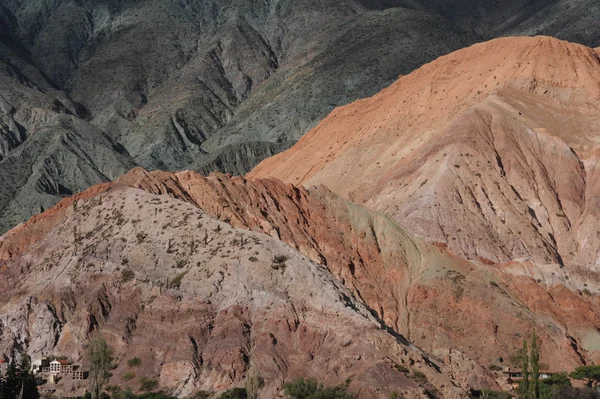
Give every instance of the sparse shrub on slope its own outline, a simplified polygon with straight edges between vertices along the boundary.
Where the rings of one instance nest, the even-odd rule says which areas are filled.
[[[134,279],[135,277],[135,273],[130,269],[122,269],[121,272],[121,281],[125,283],[126,282],[128,282]]]
[[[189,396],[185,399],[209,399],[213,397],[213,396],[210,392],[204,391],[199,391]]]
[[[427,382],[428,380],[426,375],[422,372],[418,370],[413,370],[413,374],[412,378],[418,382]]]
[[[147,392],[155,390],[158,386],[158,382],[156,380],[145,377],[143,377],[139,379],[140,385],[140,390],[143,391],[147,391]]]
[[[128,360],[127,363],[129,367],[137,367],[141,365],[141,360],[139,357],[135,357]]]
[[[150,392],[137,395],[128,390],[126,391],[120,391],[116,393],[109,398],[113,399],[176,399],[175,397],[159,393]]]
[[[492,390],[484,389],[480,391],[471,391],[470,398],[493,399],[511,399],[515,396],[506,392]]]
[[[308,379],[300,378],[288,383],[284,385],[284,391],[287,396],[293,399],[354,399],[355,396],[347,392],[347,388],[344,386],[326,387],[322,384],[311,378]]]
[[[217,399],[247,399],[247,393],[245,388],[233,388],[226,391],[220,395]]]
[[[122,378],[123,381],[129,381],[135,378],[136,376],[137,375],[133,372],[127,372],[123,374],[121,378]]]

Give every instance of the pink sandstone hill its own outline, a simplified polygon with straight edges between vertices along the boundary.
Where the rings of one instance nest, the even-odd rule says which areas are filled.
[[[249,174],[250,178],[273,177],[298,185],[324,185],[337,194],[374,210],[382,211],[425,240],[442,244],[461,257],[501,263],[516,260],[544,265],[553,264],[597,272],[600,268],[600,186],[598,178],[600,155],[600,51],[548,37],[514,37],[494,40],[457,51],[434,61],[405,76],[377,95],[335,110],[288,151],[264,161]]]
[[[411,398],[427,398],[430,393],[449,398],[463,398],[468,387],[456,382],[453,369],[389,329],[325,268],[280,241],[259,232],[243,230],[214,218],[193,204],[116,183],[92,188],[78,197],[69,199],[0,238],[0,357],[11,357],[25,349],[34,359],[42,355],[64,355],[85,366],[86,343],[96,331],[105,337],[116,357],[111,384],[138,390],[140,376],[157,380],[161,389],[183,398],[199,390],[217,392],[242,384],[249,374],[259,374],[265,381],[260,398],[278,398],[284,382],[300,376],[313,376],[331,385],[349,383],[349,389],[363,398],[388,398],[393,390]],[[134,369],[137,378],[127,382],[121,377],[132,370],[126,360],[140,357],[142,365]],[[84,381],[69,387],[75,391],[84,387]],[[420,379],[416,371],[428,376]]]
[[[393,389],[409,397],[424,397],[426,390],[445,398],[462,397],[470,388],[506,388],[500,374],[489,370],[490,365],[504,366],[534,329],[542,339],[542,360],[553,370],[569,370],[581,364],[600,361],[600,313],[597,275],[588,271],[537,265],[525,260],[500,264],[463,260],[441,245],[432,245],[410,233],[384,214],[355,205],[323,187],[299,188],[273,179],[247,179],[217,174],[206,178],[192,172],[168,173],[135,169],[112,184],[96,186],[6,233],[0,240],[0,291],[9,293],[0,304],[0,354],[8,355],[21,346],[34,356],[44,353],[65,354],[75,359],[85,358],[85,345],[91,333],[99,329],[115,348],[119,362],[114,383],[127,371],[126,360],[136,355],[144,359],[140,375],[156,378],[166,390],[182,396],[198,389],[218,391],[242,383],[250,371],[257,371],[268,382],[260,397],[275,398],[285,380],[308,374],[335,385],[351,378],[350,388],[362,398],[387,397]],[[424,372],[431,383],[415,382],[398,365]],[[122,281],[123,269],[135,272],[133,281]],[[284,266],[274,260],[280,256],[286,258]]]

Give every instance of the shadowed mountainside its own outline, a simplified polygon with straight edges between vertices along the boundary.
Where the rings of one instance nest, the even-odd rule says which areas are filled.
[[[207,173],[216,169],[242,175],[263,159],[286,149],[336,107],[377,92],[395,80],[434,58],[475,42],[502,35],[545,33],[597,47],[600,29],[594,19],[599,4],[589,0],[512,0],[508,2],[411,0],[277,1],[146,0],[140,1],[94,0],[5,0],[0,8],[0,66],[35,84],[36,97],[50,96],[72,112],[67,126],[53,117],[33,120],[21,116],[20,108],[34,108],[36,103],[18,98],[25,89],[11,77],[0,75],[3,87],[11,86],[18,95],[3,95],[2,119],[13,119],[20,127],[0,135],[1,171],[0,232],[58,201],[65,193],[78,191],[92,184],[112,179],[133,165],[172,170],[188,168]],[[42,128],[48,138],[30,143],[30,151],[15,150]],[[81,141],[101,145],[102,156]],[[71,152],[77,147],[77,154],[63,157],[51,154]],[[43,164],[52,163],[52,173],[45,173]],[[76,138],[62,139],[66,128]],[[76,165],[87,164],[82,173]],[[59,192],[48,187],[62,186]]]
[[[36,74],[36,96],[58,96],[56,103],[69,107],[76,124],[67,129],[87,142],[110,140],[116,148],[99,160],[93,149],[80,145],[78,158],[54,157],[44,152],[49,140],[63,152],[74,147],[60,139],[64,126],[53,118],[33,121],[21,117],[20,107],[35,107],[35,103],[18,98],[24,89],[9,76],[1,77],[4,85],[13,87],[15,95],[3,93],[7,117],[14,113],[21,128],[18,139],[1,135],[2,164],[21,163],[23,167],[2,173],[4,203],[0,203],[1,232],[46,207],[49,197],[56,203],[62,193],[53,193],[35,186],[43,171],[40,163],[55,161],[55,173],[47,184],[64,186],[64,191],[75,192],[125,172],[116,161],[106,166],[107,157],[127,158],[119,163],[165,169],[193,168],[207,173],[215,169],[243,174],[261,160],[285,149],[336,106],[379,91],[402,73],[407,73],[427,61],[477,40],[477,36],[460,30],[444,18],[421,11],[397,7],[401,2],[374,1],[363,4],[355,0],[315,2],[309,0],[280,2],[236,1],[229,4],[206,1],[191,2],[147,0],[141,2],[12,0],[0,7],[0,64],[18,74]],[[30,143],[33,153],[15,150],[43,127],[47,141]],[[77,165],[87,163],[104,174],[102,180],[80,171]]]

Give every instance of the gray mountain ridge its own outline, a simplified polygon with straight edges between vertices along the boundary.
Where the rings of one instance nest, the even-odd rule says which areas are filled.
[[[593,1],[547,1],[511,0],[500,5],[493,1],[389,0],[262,1],[248,0],[213,1],[197,0],[4,0],[0,6],[0,232],[4,231],[57,202],[61,197],[84,189],[93,184],[112,180],[134,166],[169,170],[192,169],[206,173],[215,170],[241,175],[265,158],[286,149],[335,107],[376,93],[401,76],[446,53],[495,36],[547,34],[593,46],[600,46],[600,27],[591,19],[600,6]]]

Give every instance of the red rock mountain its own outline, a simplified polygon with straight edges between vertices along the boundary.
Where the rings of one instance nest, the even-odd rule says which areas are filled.
[[[86,345],[91,336],[100,331],[114,352],[116,366],[110,384],[138,391],[140,377],[156,380],[162,390],[184,398],[199,390],[217,392],[243,384],[249,374],[256,373],[266,380],[260,398],[278,397],[284,381],[301,376],[312,376],[331,384],[349,383],[349,389],[365,398],[388,398],[392,391],[401,392],[408,398],[427,398],[426,391],[457,399],[464,397],[468,384],[457,383],[453,369],[388,328],[325,268],[276,239],[260,233],[240,229],[216,219],[189,203],[117,183],[93,188],[75,198],[66,199],[56,207],[3,236],[0,242],[0,356],[12,356],[24,348],[34,359],[42,355],[64,355],[86,367]],[[85,388],[85,381],[61,387],[60,395],[70,396]],[[133,370],[126,361],[138,356],[142,364]],[[426,374],[426,379],[415,377],[414,370]],[[121,378],[134,371],[136,379]]]
[[[248,175],[252,178],[275,177],[294,184],[314,185],[322,184],[346,198],[388,215],[422,238],[446,245],[455,253],[466,258],[505,262],[516,259],[527,260],[540,264],[556,264],[599,271],[600,234],[597,227],[600,215],[600,187],[598,181],[600,149],[600,51],[547,37],[499,39],[470,47],[440,58],[405,76],[377,95],[337,109],[289,150],[263,162]]]
[[[43,354],[66,355],[85,364],[86,343],[96,331],[104,335],[115,352],[117,366],[111,383],[138,390],[137,380],[122,382],[128,359],[138,355],[143,362],[136,375],[156,379],[164,390],[183,397],[199,389],[218,391],[243,384],[249,374],[258,373],[266,380],[260,399],[277,397],[285,380],[310,375],[332,385],[345,383],[361,398],[388,398],[393,390],[408,398],[428,397],[463,398],[471,388],[506,388],[504,378],[489,366],[504,366],[534,330],[541,337],[541,360],[553,371],[568,371],[581,364],[600,361],[600,298],[597,254],[600,248],[597,164],[600,154],[596,141],[600,124],[600,52],[551,38],[503,38],[465,49],[424,66],[375,96],[336,110],[287,152],[261,163],[247,178],[218,174],[204,177],[192,172],[166,173],[135,169],[113,183],[95,186],[64,201],[0,237],[0,293],[0,341],[0,356],[11,356],[24,347],[34,357]]]
[[[489,364],[504,365],[534,329],[542,338],[542,360],[555,370],[568,370],[582,363],[600,360],[597,344],[600,318],[596,288],[590,297],[582,293],[585,287],[597,287],[596,276],[549,265],[543,268],[525,261],[496,265],[464,260],[413,235],[386,216],[346,201],[324,187],[301,188],[270,179],[247,180],[218,174],[207,178],[191,172],[171,173],[134,170],[113,184],[98,186],[60,204],[3,236],[0,242],[0,288],[14,299],[0,304],[3,325],[0,351],[8,353],[24,342],[32,355],[49,352],[83,358],[89,333],[99,330],[115,344],[120,362],[114,379],[128,371],[124,361],[138,354],[143,359],[144,375],[158,379],[164,388],[184,395],[196,389],[220,390],[241,383],[253,367],[269,382],[263,394],[271,398],[285,380],[307,373],[333,384],[352,378],[351,389],[365,398],[388,397],[391,390],[405,391],[406,397],[419,397],[425,389],[436,389],[445,397],[453,397],[470,388],[503,386],[501,376],[488,371]],[[396,373],[395,363],[426,372],[433,385],[420,386]],[[290,260],[282,270],[272,259],[283,254]],[[122,282],[123,270],[133,270],[135,279]],[[355,327],[364,332],[364,339],[353,339]],[[183,275],[175,288],[170,282]]]

